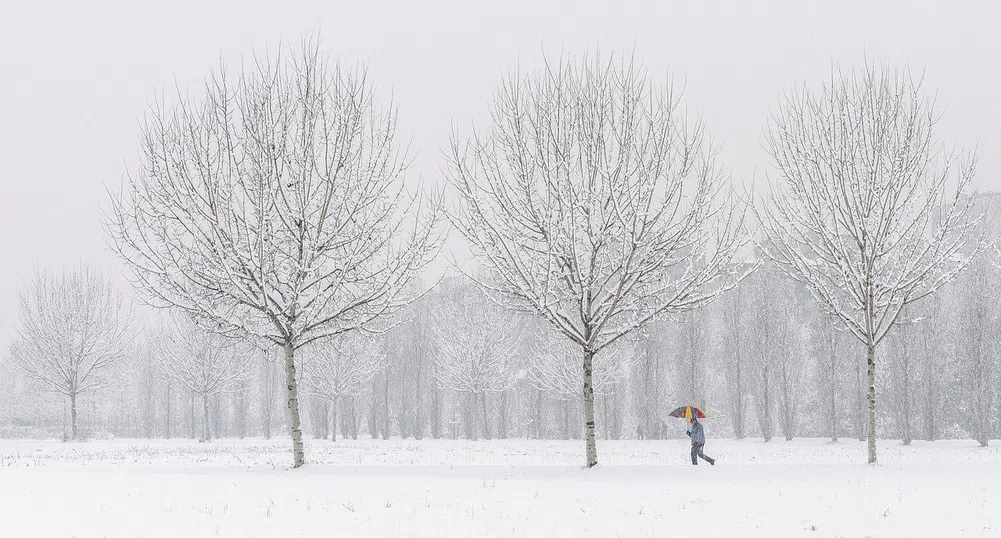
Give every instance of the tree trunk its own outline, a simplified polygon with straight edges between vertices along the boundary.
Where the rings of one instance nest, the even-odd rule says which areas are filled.
[[[350,414],[351,423],[352,439],[358,440],[361,418],[357,414],[357,398],[353,397],[352,396]]]
[[[586,467],[590,468],[597,465],[597,455],[595,435],[595,417],[594,402],[593,379],[593,352],[588,349],[584,349],[583,372],[583,404],[585,433],[586,455]]]
[[[876,464],[876,376],[875,353],[875,345],[871,342],[867,347],[867,392],[868,414],[868,464]]]
[[[564,413],[564,418],[562,427],[563,431],[563,438],[568,440],[576,438],[575,437],[572,432],[571,424],[570,407],[574,399],[570,399],[561,401]]]
[[[508,436],[508,426],[507,403],[507,396],[508,392],[505,390],[500,393],[499,418],[499,428],[498,437],[505,440]]]
[[[465,401],[462,410],[463,423],[466,439],[473,440],[478,440],[478,435],[476,425],[477,419],[476,404],[478,400],[475,392],[467,392],[462,399]]]
[[[910,375],[910,358],[908,355],[907,338],[903,338],[903,354],[902,358],[903,362],[903,412],[904,418],[902,440],[905,446],[910,445],[912,441],[911,428],[911,409],[910,402],[911,398]]]
[[[432,389],[431,418],[431,434],[433,439],[438,439],[442,437],[442,410],[440,388],[436,382]]]
[[[792,399],[792,386],[791,376],[788,363],[790,357],[784,355],[783,360],[781,375],[782,373],[782,388],[783,392],[782,397],[782,411],[783,431],[786,441],[791,441],[795,432],[795,424],[794,407]],[[788,351],[783,352],[788,354]]]
[[[643,437],[653,438],[654,418],[653,410],[655,405],[652,384],[656,381],[652,372],[653,360],[651,350],[651,338],[647,334],[644,344],[644,357],[643,394],[643,414],[642,423],[645,434]]]
[[[152,373],[149,362],[144,370],[144,385],[145,393],[143,396],[143,435],[145,439],[153,439],[155,435],[154,427],[155,417],[155,379]]]
[[[244,439],[246,437],[247,423],[247,415],[246,394],[248,390],[246,386],[242,386],[237,394],[237,401],[236,405],[237,409],[237,434],[240,439]]]
[[[166,397],[165,414],[166,418],[165,433],[166,438],[170,439],[172,435],[171,428],[172,430],[172,417],[171,410],[172,406],[171,389],[171,384],[169,379],[166,384]]]
[[[828,373],[830,377],[829,381],[830,431],[831,441],[835,443],[838,442],[838,419],[836,402],[837,388],[837,335],[836,333],[831,336],[830,360]]]
[[[265,405],[265,409],[262,412],[262,425],[264,438],[267,440],[271,440],[271,428],[272,410],[272,406],[270,402]]]
[[[314,439],[326,439],[328,435],[329,425],[329,401],[323,398],[316,396],[310,396],[307,408],[309,417],[311,421],[311,427]]]
[[[540,389],[536,389],[536,405],[534,411],[535,434],[536,439],[542,439],[545,433],[543,426],[543,415],[542,411],[543,403],[543,391]]]
[[[866,382],[864,381],[862,372],[866,367],[865,363],[860,363],[856,362],[855,372],[856,382],[855,391],[856,407],[854,415],[858,417],[855,421],[857,424],[857,434],[859,442],[866,440],[866,414],[867,406],[865,394],[866,394]]]
[[[197,439],[196,414],[196,404],[195,402],[196,396],[194,392],[191,392],[189,399],[190,423],[190,435],[191,439]]]
[[[391,423],[390,416],[389,393],[390,376],[388,368],[384,373],[383,396],[382,402],[383,406],[383,413],[384,421],[382,424],[382,438],[387,441],[391,436]]]
[[[622,440],[622,414],[621,410],[622,406],[621,402],[625,399],[623,394],[627,394],[628,388],[623,386],[628,384],[627,380],[622,382],[617,382],[615,388],[608,397],[611,402],[612,413],[610,419],[611,424],[610,433],[610,438],[616,440]]]
[[[70,395],[71,419],[71,440],[77,440],[78,435],[77,420],[78,415],[77,408],[77,394],[75,391],[71,391],[69,397]]]
[[[203,402],[204,422],[204,431],[203,440],[207,442],[211,440],[211,428],[209,408],[209,395],[206,393],[202,395]]]
[[[304,463],[304,447],[302,438],[301,423],[297,386],[296,371],[294,360],[294,349],[290,341],[286,341],[284,347],[287,396],[291,422],[290,427],[291,431],[294,459],[293,468],[300,468]]]
[[[482,412],[483,428],[483,435],[485,440],[490,440],[491,438],[490,424],[487,402],[487,395],[485,391],[480,394]]]
[[[761,396],[759,422],[761,428],[761,432],[764,442],[768,442],[772,439],[773,422],[773,418],[771,414],[772,407],[772,403],[770,399],[770,383],[769,366],[766,365],[762,371],[761,376]]]
[[[423,345],[418,344],[417,349],[417,369],[415,383],[415,394],[413,407],[414,413],[414,417],[413,434],[415,439],[420,440],[424,437],[424,418],[422,415],[422,404],[423,402],[421,388],[422,375],[424,356],[423,349]]]
[[[213,428],[217,436],[224,435],[227,429],[226,425],[223,422],[223,418],[225,417],[225,413],[223,411],[222,398],[221,394],[217,394],[211,399],[214,410],[213,423]]]
[[[933,441],[937,439],[936,424],[936,407],[938,403],[934,390],[936,381],[934,367],[935,361],[931,356],[929,349],[928,338],[928,331],[923,331],[925,392],[924,406],[925,426],[925,432],[926,440]]]
[[[366,420],[370,436],[373,440],[378,438],[378,403],[379,399],[378,382],[378,376],[372,378],[371,395],[371,399],[366,416]]]
[[[337,410],[338,398],[335,396],[331,401],[330,407],[331,409],[331,422],[330,435],[332,443],[337,441],[337,435],[338,417]]]
[[[742,375],[739,342],[739,335],[736,346],[736,377],[735,384],[736,388],[734,397],[736,400],[734,408],[734,431],[737,439],[745,439],[744,422],[744,404],[745,400],[743,392]]]
[[[270,440],[271,436],[271,422],[273,417],[275,394],[274,386],[275,378],[274,373],[271,369],[268,359],[269,353],[269,349],[262,349],[262,355],[263,359],[262,366],[263,393],[262,404],[262,426],[264,438]]]

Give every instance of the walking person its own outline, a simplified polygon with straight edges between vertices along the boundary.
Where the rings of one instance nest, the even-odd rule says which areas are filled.
[[[691,439],[691,456],[693,465],[698,465],[698,457],[706,461],[711,465],[715,465],[715,460],[703,453],[703,448],[705,444],[705,438],[703,426],[693,414],[690,420],[691,428],[686,433]]]

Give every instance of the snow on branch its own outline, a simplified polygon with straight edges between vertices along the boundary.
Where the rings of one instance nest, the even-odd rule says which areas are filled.
[[[56,392],[71,397],[105,387],[112,381],[107,375],[112,372],[112,366],[128,352],[135,333],[131,307],[120,293],[114,290],[111,280],[88,265],[81,265],[69,271],[59,273],[40,269],[20,292],[18,313],[11,349],[12,361],[28,374]]]
[[[475,394],[504,391],[510,388],[515,380],[515,360],[521,350],[521,338],[525,326],[522,320],[493,305],[474,290],[460,290],[444,297],[435,307],[433,331],[436,350],[434,375],[438,382],[452,390]]]
[[[560,400],[568,400],[579,396],[583,385],[583,372],[580,366],[580,351],[578,346],[561,335],[557,334],[536,346],[529,355],[527,374],[532,386],[551,394]],[[630,370],[639,359],[639,354],[633,345],[623,342],[607,348],[595,356],[593,376],[594,394],[609,395],[615,392],[616,384],[628,378]]]
[[[817,300],[862,342],[883,340],[904,305],[929,295],[954,278],[983,247],[978,228],[982,212],[976,208],[977,195],[971,193],[976,159],[948,150],[932,136],[937,114],[933,101],[923,94],[922,82],[903,72],[882,71],[868,66],[846,72],[837,70],[818,93],[803,89],[787,93],[774,114],[768,132],[768,148],[778,175],[758,199],[756,209],[764,236],[759,246],[791,276],[807,285]]]
[[[494,97],[490,128],[453,140],[447,177],[460,200],[450,218],[493,274],[480,282],[497,298],[518,309],[540,313],[572,341],[592,351],[601,350],[658,315],[681,312],[704,305],[733,285],[739,271],[732,262],[742,242],[739,225],[743,219],[729,191],[729,180],[716,161],[716,152],[702,123],[685,116],[679,95],[670,84],[653,84],[645,70],[631,60],[620,62],[587,57],[577,60],[565,58],[530,77],[511,74]]]
[[[187,315],[175,314],[166,317],[163,330],[155,344],[156,353],[162,358],[161,368],[171,378],[176,380],[189,390],[202,397],[210,397],[218,394],[239,391],[252,376],[251,364],[256,355],[255,348],[238,340],[221,335],[198,326]]]
[[[403,181],[411,159],[397,140],[397,111],[394,103],[380,103],[364,69],[349,69],[328,61],[317,43],[306,42],[300,51],[259,58],[234,76],[224,65],[207,78],[203,94],[193,97],[179,93],[175,103],[156,102],[142,127],[140,165],[130,173],[122,191],[114,194],[108,225],[113,247],[131,269],[135,285],[157,306],[171,306],[278,344],[297,347],[357,328],[388,316],[411,300],[405,285],[436,255],[440,243],[438,199],[408,194]]]
[[[303,350],[303,365],[302,376],[304,389],[311,394],[332,401],[345,396],[353,396],[359,394],[373,378],[387,367],[388,361],[383,342],[356,332],[343,335],[337,339],[313,344]]]

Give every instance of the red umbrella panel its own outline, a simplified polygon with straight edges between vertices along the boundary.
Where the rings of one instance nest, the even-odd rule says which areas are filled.
[[[691,419],[693,416],[699,419],[703,419],[707,417],[706,413],[698,407],[692,406],[683,406],[677,408],[668,415],[671,417],[678,418]]]

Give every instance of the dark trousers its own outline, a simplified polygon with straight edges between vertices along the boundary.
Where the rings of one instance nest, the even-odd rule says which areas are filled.
[[[703,451],[704,444],[692,444],[691,455],[693,465],[698,465],[698,458],[702,458],[704,460],[708,462],[712,465],[714,465],[714,459],[705,455]]]

